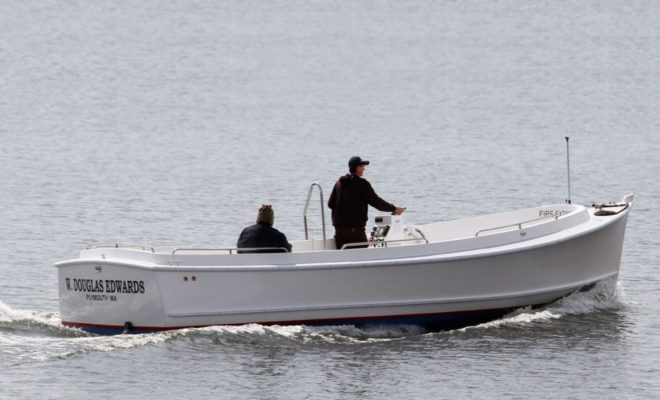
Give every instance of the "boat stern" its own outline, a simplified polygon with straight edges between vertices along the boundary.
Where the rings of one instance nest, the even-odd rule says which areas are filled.
[[[104,334],[159,330],[163,325],[164,314],[160,292],[153,272],[143,266],[139,267],[126,263],[120,264],[107,260],[76,259],[55,264],[58,269],[60,311],[63,325],[91,332]]]

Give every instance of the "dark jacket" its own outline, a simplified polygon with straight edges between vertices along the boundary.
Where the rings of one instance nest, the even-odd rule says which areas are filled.
[[[281,247],[287,249],[288,252],[291,252],[292,247],[287,240],[286,236],[282,233],[268,224],[263,223],[261,224],[255,224],[244,228],[239,237],[237,244],[238,249],[243,248]],[[274,249],[263,249],[265,250],[251,251],[239,251],[239,253],[259,253],[282,252],[282,250]]]
[[[381,211],[390,212],[394,212],[397,208],[392,204],[387,202],[377,195],[371,185],[367,180],[356,175],[348,174],[340,178],[335,185],[328,201],[328,205],[332,210],[332,221],[334,226],[364,228],[368,219],[368,207],[369,205]]]

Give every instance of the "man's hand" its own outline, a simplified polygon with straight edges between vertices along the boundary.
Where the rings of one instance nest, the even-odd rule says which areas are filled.
[[[403,208],[399,207],[395,207],[395,215],[401,215],[404,211],[405,213],[406,209],[404,206]]]

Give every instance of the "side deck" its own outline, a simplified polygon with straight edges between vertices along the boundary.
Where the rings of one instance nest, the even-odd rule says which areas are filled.
[[[196,248],[189,246],[148,246],[114,243],[95,244],[81,251],[79,258],[62,262],[56,265],[86,262],[94,260],[124,265],[128,264],[143,268],[169,268],[204,267],[305,268],[315,266],[336,266],[372,263],[383,263],[431,257],[453,258],[482,256],[502,252],[520,251],[526,247],[538,247],[549,241],[560,241],[588,230],[598,228],[600,217],[594,216],[595,209],[577,205],[554,205],[424,225],[406,224],[405,237],[397,237],[390,239],[376,247],[343,251],[333,249],[333,239],[324,240],[309,240],[293,242],[293,253],[238,254],[236,248]]]

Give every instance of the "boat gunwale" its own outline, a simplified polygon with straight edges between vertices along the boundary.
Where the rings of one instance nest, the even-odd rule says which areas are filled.
[[[627,216],[634,203],[630,202],[625,210],[615,215],[603,216],[595,216],[591,210],[583,207],[589,214],[588,220],[557,232],[522,241],[483,248],[444,253],[432,253],[434,247],[441,244],[445,245],[453,241],[433,242],[426,244],[392,247],[387,249],[404,249],[412,247],[423,246],[428,247],[431,254],[417,255],[407,257],[391,258],[384,258],[354,261],[328,261],[309,263],[293,263],[289,262],[264,264],[220,265],[177,265],[182,261],[163,260],[173,265],[160,264],[152,261],[130,260],[123,258],[79,258],[59,262],[53,265],[57,268],[74,265],[102,264],[160,271],[240,272],[259,271],[305,270],[355,268],[370,268],[390,266],[428,264],[436,262],[448,262],[497,256],[529,251],[566,242],[592,233],[601,230]],[[274,253],[266,255],[270,257],[290,257],[293,253]],[[572,233],[561,235],[567,231],[577,229],[586,225],[591,225]],[[373,249],[361,249],[352,251],[373,251]],[[594,224],[594,219],[603,223]],[[474,238],[463,238],[458,240],[466,240]],[[166,254],[157,254],[165,258]],[[550,221],[552,222],[560,221],[561,219]],[[195,256],[209,256],[205,254]],[[252,254],[243,256],[256,256]]]

